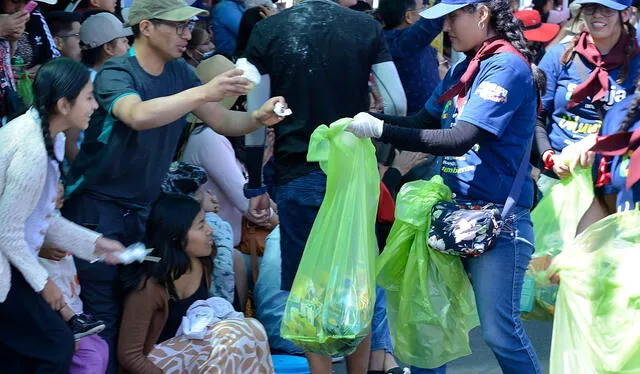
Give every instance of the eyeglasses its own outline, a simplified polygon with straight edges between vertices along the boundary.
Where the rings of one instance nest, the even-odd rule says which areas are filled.
[[[80,33],[70,33],[72,34],[67,34],[57,35],[57,37],[62,38],[78,37],[78,38],[80,37]]]
[[[592,16],[593,15],[597,12],[601,15],[605,17],[610,17],[616,14],[618,12],[617,11],[611,8],[609,8],[599,4],[586,4],[582,6],[582,12],[586,15]]]
[[[174,27],[178,36],[183,36],[186,30],[190,31],[191,32],[195,29],[196,25],[196,21],[191,21],[184,23],[177,23],[163,20],[155,19],[150,20],[150,21],[157,24],[161,24],[169,26]]]

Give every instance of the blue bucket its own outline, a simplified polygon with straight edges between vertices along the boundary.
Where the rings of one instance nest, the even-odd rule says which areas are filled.
[[[272,355],[273,362],[275,371],[276,374],[311,374],[306,358],[298,356],[286,355]]]

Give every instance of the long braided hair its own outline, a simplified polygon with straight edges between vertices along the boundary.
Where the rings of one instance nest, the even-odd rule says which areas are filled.
[[[80,63],[68,58],[58,58],[45,63],[39,70],[35,77],[33,85],[33,90],[36,94],[34,98],[34,107],[37,111],[41,120],[42,134],[46,150],[49,158],[58,162],[60,168],[60,172],[63,173],[62,161],[56,158],[54,151],[54,146],[49,127],[49,120],[51,115],[55,113],[57,104],[59,100],[65,98],[72,104],[89,81],[90,77],[89,71],[85,66]]]
[[[636,46],[636,30],[629,20],[625,23],[624,21],[621,10],[618,14],[623,33],[626,32],[629,34],[629,42],[625,47],[625,60],[622,66],[622,70],[620,76],[616,81],[618,84],[622,84],[628,76],[630,63],[633,56],[632,53]],[[575,55],[575,47],[580,37],[580,32],[573,39],[561,57],[561,64],[565,65],[572,61]],[[579,10],[573,21],[574,25],[579,22],[583,22],[581,15],[583,10]]]
[[[463,9],[470,13],[474,13],[483,4],[491,11],[490,25],[499,35],[507,39],[527,60],[530,63],[537,93],[539,102],[546,90],[546,77],[543,71],[538,68],[535,64],[535,53],[529,49],[527,41],[524,36],[521,23],[513,14],[509,0],[489,0],[488,2],[471,4]]]
[[[626,132],[631,126],[633,124],[636,117],[638,107],[640,103],[640,78],[635,81],[635,90],[625,117],[620,125],[619,132]]]

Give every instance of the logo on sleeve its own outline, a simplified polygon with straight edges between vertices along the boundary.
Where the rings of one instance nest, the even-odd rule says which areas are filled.
[[[475,92],[475,94],[485,100],[494,101],[492,102],[502,103],[507,101],[508,90],[494,83],[483,81],[479,85]]]

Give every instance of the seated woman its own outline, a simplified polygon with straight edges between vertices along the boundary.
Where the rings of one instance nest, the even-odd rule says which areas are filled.
[[[160,262],[146,262],[125,267],[121,277],[121,284],[125,293],[125,299],[118,346],[118,356],[122,373],[177,373],[206,372],[215,368],[216,372],[250,373],[272,373],[273,369],[266,333],[260,323],[251,319],[222,321],[211,326],[203,340],[189,340],[181,336],[174,337],[189,306],[197,300],[203,300],[208,297],[213,251],[212,230],[206,223],[200,203],[190,197],[162,195],[155,203],[148,220],[144,243],[149,248],[153,248],[151,255],[161,258]]]
[[[215,52],[215,46],[209,37],[207,30],[197,27],[192,32],[192,37],[187,46],[187,48],[183,54],[183,57],[187,63],[195,69],[200,63],[202,61],[212,57]]]
[[[200,203],[205,215],[205,221],[213,230],[212,237],[214,244],[213,268],[212,273],[213,280],[209,292],[209,296],[223,298],[232,303],[234,302],[235,289],[233,251],[233,233],[230,224],[217,215],[219,204],[216,196],[206,189],[207,177],[206,171],[202,167],[178,161],[172,163],[170,169],[161,185],[162,192],[167,195],[179,195],[193,198]]]

